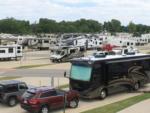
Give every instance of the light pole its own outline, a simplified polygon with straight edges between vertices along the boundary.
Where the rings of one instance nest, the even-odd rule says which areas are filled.
[[[66,107],[66,101],[67,97],[66,96],[66,92],[64,92],[64,97],[63,101],[64,99],[64,104],[63,113],[65,113]]]

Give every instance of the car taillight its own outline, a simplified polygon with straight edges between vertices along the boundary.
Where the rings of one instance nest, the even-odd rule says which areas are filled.
[[[28,101],[30,102],[28,103],[33,104],[38,104],[40,102],[36,99],[32,99]]]
[[[0,93],[0,97],[2,98],[5,94],[4,93]]]
[[[17,98],[20,102],[22,100],[21,96],[18,96]]]

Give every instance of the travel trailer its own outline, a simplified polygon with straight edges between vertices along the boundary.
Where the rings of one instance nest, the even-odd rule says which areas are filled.
[[[84,56],[84,48],[78,47],[60,47],[62,48],[58,48],[51,50],[50,60],[53,62],[65,62],[70,60],[70,59],[82,57]]]
[[[18,60],[19,57],[20,59],[23,55],[22,54],[22,46],[20,45],[0,45],[0,60],[9,60],[13,59]]]
[[[100,53],[98,54],[94,54],[91,56],[79,58],[74,58],[76,59],[71,60],[71,68],[69,76],[70,84],[70,88],[79,92],[81,97],[86,98],[96,98],[98,97],[102,99],[106,98],[108,94],[109,94],[115,91],[114,89],[117,87],[122,88],[138,90],[140,87],[149,82],[150,70],[150,55],[138,53],[131,51],[124,50],[123,54],[109,55]],[[66,76],[66,73],[63,75]]]
[[[104,41],[103,37],[100,37],[92,35],[88,36],[90,35],[86,36],[88,35],[81,35],[83,36],[74,37],[70,37],[66,39],[61,39],[61,44],[67,46],[71,46],[82,47],[83,46],[87,48],[85,49],[91,49],[100,48],[105,40]]]

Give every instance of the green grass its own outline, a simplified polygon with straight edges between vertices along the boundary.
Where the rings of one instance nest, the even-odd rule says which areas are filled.
[[[66,85],[62,85],[56,88],[62,89],[70,87],[69,86],[69,84],[64,84]]]
[[[20,77],[15,76],[17,77],[14,76],[12,77],[0,77],[0,81],[3,80],[10,80],[20,78]]]
[[[52,64],[39,64],[37,65],[29,65],[16,67],[16,69],[26,69],[38,67],[47,66]]]
[[[116,113],[126,108],[142,101],[150,98],[150,94],[149,93],[145,93],[147,94],[144,94],[137,96],[129,98],[128,99],[117,102],[107,105],[103,106],[104,107],[99,107],[94,109],[83,112],[81,113]]]

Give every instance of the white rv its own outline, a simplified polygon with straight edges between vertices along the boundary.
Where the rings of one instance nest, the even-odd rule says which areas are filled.
[[[50,60],[53,62],[65,62],[69,61],[74,58],[77,58],[85,56],[84,55],[84,48],[78,47],[71,47],[67,46],[69,47],[65,46],[67,47],[62,47],[51,50]]]
[[[0,60],[7,60],[16,59],[17,61],[17,59],[22,57],[23,56],[22,53],[22,46],[20,45],[0,45]]]

